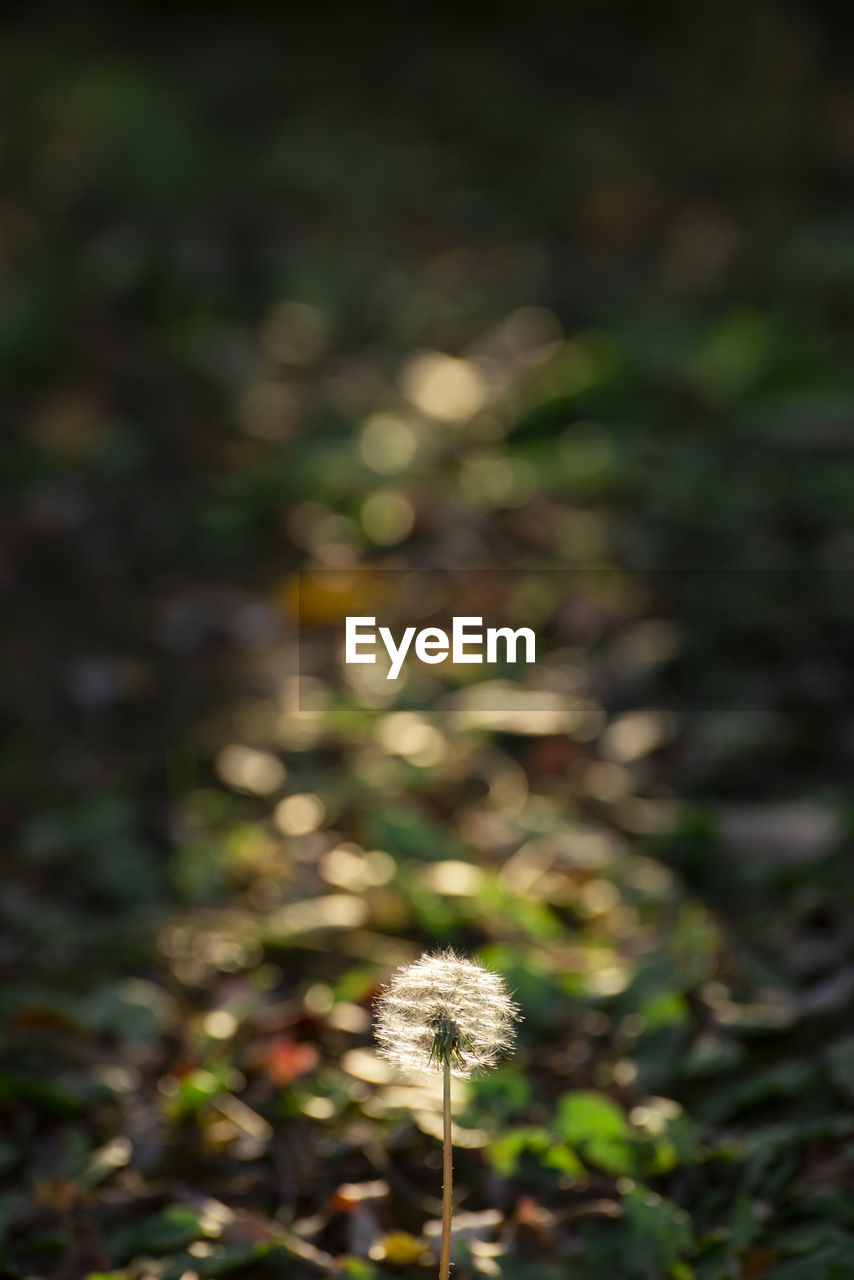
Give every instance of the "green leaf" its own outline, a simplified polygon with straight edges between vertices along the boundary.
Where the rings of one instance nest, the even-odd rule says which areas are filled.
[[[479,1077],[475,1077],[470,1083],[466,1113],[475,1125],[503,1123],[514,1117],[520,1118],[525,1115],[533,1095],[532,1085],[522,1070],[512,1063],[504,1063],[497,1068]]]
[[[559,1132],[584,1160],[616,1176],[633,1173],[636,1169],[638,1153],[635,1133],[620,1106],[606,1095],[593,1091],[579,1091],[563,1095],[559,1103],[556,1118],[556,1126]]]
[[[398,803],[385,806],[381,809],[370,813],[365,820],[367,831],[367,847],[376,847],[385,850],[397,859],[413,858],[428,861],[465,857],[465,849],[460,840],[446,828],[434,822],[411,804]]]
[[[488,1158],[497,1172],[505,1176],[512,1176],[519,1172],[526,1154],[530,1154],[541,1167],[549,1168],[574,1177],[582,1177],[585,1173],[584,1167],[570,1147],[564,1143],[553,1133],[542,1127],[529,1126],[516,1129],[491,1142],[487,1149]]]
[[[342,1274],[349,1280],[376,1280],[380,1273],[378,1269],[362,1258],[352,1257],[345,1260]]]
[[[649,1031],[683,1023],[689,1015],[689,1005],[684,995],[678,991],[660,992],[640,1005],[639,1012],[644,1024],[644,1030]]]
[[[173,1205],[161,1213],[113,1233],[108,1240],[108,1253],[121,1263],[129,1260],[139,1253],[164,1254],[185,1248],[190,1244],[205,1237],[206,1233],[202,1225],[203,1214],[201,1210],[186,1205]]]
[[[810,1063],[802,1059],[778,1064],[740,1080],[726,1088],[708,1095],[700,1105],[701,1114],[715,1121],[724,1121],[749,1109],[773,1099],[798,1097],[809,1092],[815,1082],[816,1068]]]
[[[42,1081],[4,1072],[0,1074],[0,1107],[10,1103],[25,1102],[52,1116],[64,1118],[79,1114],[83,1106],[76,1097],[54,1085]]]
[[[227,1090],[233,1074],[230,1067],[225,1063],[213,1065],[211,1069],[197,1068],[182,1078],[178,1092],[171,1101],[171,1110],[176,1117],[194,1112]]]
[[[741,1252],[756,1242],[762,1233],[763,1227],[763,1219],[755,1203],[747,1195],[740,1195],[736,1201],[731,1220],[729,1246],[732,1253]]]
[[[836,1223],[819,1221],[801,1225],[781,1234],[776,1238],[775,1243],[787,1253],[800,1254],[809,1254],[813,1256],[823,1248],[831,1246],[847,1251],[849,1255],[854,1256],[854,1236]]]
[[[690,1218],[685,1211],[643,1186],[636,1186],[623,1197],[623,1208],[630,1231],[638,1275],[674,1275],[674,1269],[682,1266],[681,1275],[692,1275],[691,1270],[685,1271],[685,1255],[692,1254],[696,1246]]]

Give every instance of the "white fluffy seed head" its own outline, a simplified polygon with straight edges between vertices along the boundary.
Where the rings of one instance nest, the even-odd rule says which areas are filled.
[[[520,1011],[507,992],[502,976],[449,950],[424,954],[415,962],[398,968],[377,997],[375,1031],[380,1053],[394,1067],[415,1074],[442,1070],[442,1061],[435,1051],[437,1027],[453,1023],[460,1033],[451,1062],[452,1075],[468,1079],[478,1069],[492,1066],[512,1048],[516,1021],[520,1019]]]

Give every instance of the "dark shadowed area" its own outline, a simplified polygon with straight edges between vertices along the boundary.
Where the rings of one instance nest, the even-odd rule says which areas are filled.
[[[394,967],[447,944],[501,972],[524,1012],[515,1055],[471,1082],[455,1082],[455,1280],[828,1280],[854,1276],[854,872],[851,865],[854,665],[854,93],[844,9],[814,3],[600,4],[454,15],[426,4],[161,12],[71,3],[10,8],[0,20],[0,283],[2,680],[0,966],[0,1274],[14,1280],[297,1280],[435,1276],[441,1188],[441,1082],[399,1079],[375,1052],[372,1001]],[[417,598],[438,571],[501,570],[514,618],[550,635],[544,668],[512,675],[520,699],[478,702],[482,670],[449,665],[441,688],[411,665],[393,688],[366,665],[329,675],[344,621],[396,572]],[[448,616],[472,610],[468,588],[436,599]]]

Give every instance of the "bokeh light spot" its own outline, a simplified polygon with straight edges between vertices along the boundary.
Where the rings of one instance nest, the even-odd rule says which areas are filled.
[[[233,1014],[227,1010],[220,1009],[213,1011],[206,1015],[202,1024],[205,1034],[214,1039],[221,1040],[227,1040],[233,1037],[238,1027],[237,1020]]]
[[[448,745],[443,733],[421,716],[412,712],[393,712],[383,717],[378,726],[378,737],[380,745],[387,751],[402,756],[419,767],[431,767],[439,763]]]
[[[417,448],[417,438],[412,426],[404,420],[389,414],[378,414],[368,419],[363,428],[360,440],[360,452],[367,466],[381,474],[391,474],[406,469],[414,459]]]
[[[444,422],[463,422],[483,408],[486,398],[486,388],[482,375],[472,362],[440,353],[427,351],[413,356],[403,368],[400,379],[401,389],[408,400],[423,413]]]
[[[290,836],[299,836],[308,834],[318,829],[322,823],[325,816],[325,808],[317,796],[307,793],[298,793],[285,798],[277,805],[273,815],[274,824],[284,834]]]
[[[611,723],[602,735],[601,747],[603,754],[620,763],[626,763],[643,757],[662,746],[671,737],[672,727],[669,717],[663,713],[651,710],[640,710],[627,713]]]
[[[369,538],[376,544],[386,546],[397,544],[405,539],[413,528],[415,517],[414,509],[408,498],[398,490],[388,489],[380,489],[371,494],[363,504],[361,514],[363,527]]]
[[[282,785],[286,776],[286,769],[274,755],[240,744],[230,744],[219,752],[215,761],[215,769],[221,780],[234,789],[261,796],[272,794]]]

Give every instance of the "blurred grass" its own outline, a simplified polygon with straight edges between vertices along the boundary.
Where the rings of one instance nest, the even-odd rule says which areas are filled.
[[[0,752],[5,845],[0,1170],[5,1275],[67,1278],[430,1274],[424,1221],[437,1215],[436,1094],[391,1080],[371,1049],[370,997],[391,966],[447,940],[504,971],[526,1013],[518,1056],[458,1096],[459,1275],[478,1275],[797,1280],[852,1275],[852,1233],[850,776],[852,435],[850,170],[854,125],[844,37],[824,7],[637,8],[617,2],[536,23],[356,14],[151,19],[76,5],[6,18],[0,77],[8,187],[0,205],[0,360],[10,416],[2,458],[5,742]],[[577,711],[574,723],[543,731],[531,717],[478,728],[316,685],[317,716],[295,715],[293,577],[297,568],[471,566],[530,568],[527,608],[560,613]],[[535,570],[563,570],[560,600],[544,598]]]

